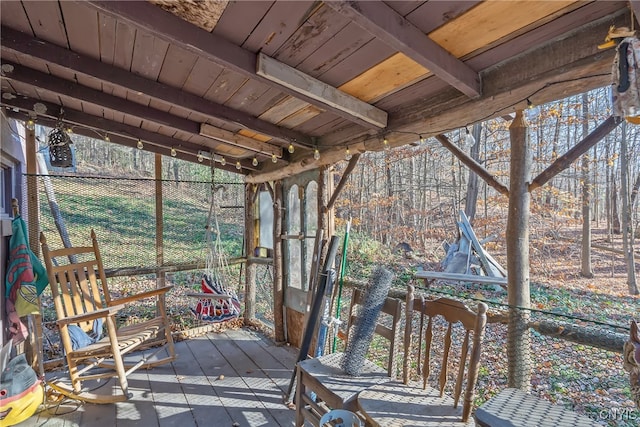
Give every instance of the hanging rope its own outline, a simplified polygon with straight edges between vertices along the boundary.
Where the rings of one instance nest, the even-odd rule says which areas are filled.
[[[220,322],[238,317],[240,313],[240,303],[236,294],[227,284],[230,274],[230,270],[223,245],[217,216],[216,193],[220,191],[224,192],[224,186],[220,185],[216,186],[214,161],[211,159],[211,198],[206,227],[206,243],[207,249],[205,269],[201,283],[203,293],[212,294],[212,297],[201,298],[193,312],[199,320],[211,322]]]

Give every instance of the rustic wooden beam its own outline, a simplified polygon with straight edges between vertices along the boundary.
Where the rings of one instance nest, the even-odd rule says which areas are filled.
[[[212,138],[229,145],[251,150],[270,157],[274,155],[280,159],[282,159],[283,152],[282,147],[260,141],[216,127],[206,123],[200,124],[199,134],[205,137]]]
[[[136,147],[138,139],[143,141],[145,150],[168,155],[172,146],[176,148],[176,157],[192,162],[197,162],[197,151],[208,148],[122,123],[109,120],[66,108],[63,121],[67,124],[80,126],[73,130],[79,134],[94,138],[104,138],[107,134],[111,141],[120,145]],[[0,104],[9,108],[6,115],[25,120],[33,110],[35,102],[46,106],[46,113],[40,113],[37,118],[38,123],[54,128],[56,124],[61,106],[22,96],[11,99],[0,98]],[[240,160],[242,169],[256,171],[260,170],[259,166],[253,166],[250,160]],[[231,172],[240,173],[229,161],[224,167],[220,164],[220,167]],[[12,109],[19,109],[18,113]]]
[[[351,157],[348,164],[343,173],[341,179],[335,189],[327,205],[327,210],[331,210],[340,193],[346,184],[350,175],[356,166],[361,155],[359,152]]]
[[[630,0],[629,3],[632,12],[636,21],[636,24],[640,24],[640,1],[634,0]]]
[[[494,176],[475,160],[461,150],[444,135],[436,135],[435,138],[457,158],[471,170],[484,180],[486,183],[495,189],[501,194],[508,196],[509,192],[508,188],[498,181]]]
[[[481,86],[479,74],[428,37],[418,28],[383,2],[361,1],[330,1],[325,4],[342,14],[387,44],[431,71],[440,78],[471,98],[475,98],[481,95]]]
[[[582,140],[563,155],[558,158],[534,179],[529,185],[529,191],[532,191],[540,187],[566,168],[578,158],[592,147],[619,125],[623,121],[618,117],[610,116],[593,131]]]
[[[269,181],[276,181],[310,170],[329,165],[333,165],[337,162],[345,159],[346,151],[346,146],[337,146],[321,152],[319,159],[315,159],[311,156],[307,156],[296,160],[292,160],[287,166],[281,167],[277,165],[270,165],[265,161],[265,169],[246,176],[245,181],[251,183],[261,183]],[[365,152],[365,147],[363,143],[348,145],[350,151],[353,155]]]
[[[257,140],[206,124],[202,124],[176,116],[172,114],[93,89],[79,85],[77,83],[10,62],[2,62],[6,69],[11,69],[4,73],[4,77],[10,80],[28,84],[54,93],[63,94],[77,100],[122,113],[169,128],[194,135],[200,135],[215,139],[223,143],[248,150],[270,157],[275,154],[278,158],[282,158],[282,147]]]
[[[358,117],[350,114],[326,101],[319,100],[272,81],[256,73],[256,54],[232,43],[228,40],[214,33],[210,33],[148,2],[123,2],[101,1],[89,1],[83,4],[88,4],[101,13],[126,23],[153,36],[198,55],[244,76],[276,88],[289,95],[303,100],[319,108],[330,111],[345,119],[359,124],[367,128],[373,128],[374,126]]]
[[[513,113],[516,108],[527,108],[527,99],[538,105],[607,85],[611,83],[611,66],[615,50],[597,50],[610,25],[622,26],[628,21],[628,15],[619,14],[606,21],[600,21],[586,28],[572,33],[567,37],[560,38],[524,55],[517,56],[483,73],[483,93],[479,99],[470,99],[453,88],[448,88],[416,103],[389,110],[389,123],[385,133],[388,137],[390,146],[402,145],[414,141],[418,135],[430,137],[470,124]],[[318,142],[324,146],[365,142],[367,150],[378,151],[385,149],[382,141],[370,137],[366,132],[352,129],[325,134]],[[459,122],[461,117],[465,117],[466,123]]]
[[[332,106],[379,128],[384,128],[387,124],[387,113],[338,89],[308,75],[262,53],[258,53],[257,74],[297,92]]]
[[[112,65],[76,53],[46,41],[29,36],[8,27],[2,26],[0,32],[2,50],[8,50],[27,55],[56,65],[73,72],[93,77],[116,87],[136,93],[142,93],[156,100],[180,107],[190,111],[198,113],[215,120],[224,120],[244,128],[253,130],[281,142],[307,148],[313,146],[313,142],[309,136],[271,123],[242,112],[161,83],[148,79]]]

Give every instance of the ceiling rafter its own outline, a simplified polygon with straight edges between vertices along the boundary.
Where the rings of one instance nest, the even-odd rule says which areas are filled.
[[[220,36],[206,31],[193,25],[186,21],[147,2],[89,1],[85,3],[101,13],[126,22],[133,27],[138,28],[160,39],[191,52],[251,79],[256,80],[296,98],[301,99],[321,109],[330,111],[338,116],[368,128],[376,128],[376,126],[358,117],[351,114],[331,103],[318,100],[291,88],[274,82],[256,73],[257,55],[236,45]]]
[[[143,77],[112,65],[103,63],[98,60],[78,54],[46,41],[31,37],[8,27],[2,26],[0,31],[1,45],[2,49],[18,52],[57,65],[73,72],[83,74],[136,93],[142,93],[154,99],[218,120],[224,120],[273,138],[280,142],[309,148],[313,146],[313,142],[310,136],[271,123],[242,112],[166,85]]]
[[[210,133],[206,135],[201,132],[201,124],[193,121],[176,116],[166,112],[148,107],[128,100],[77,84],[71,81],[57,77],[13,63],[6,61],[2,64],[8,69],[12,67],[12,71],[5,71],[3,77],[37,87],[53,93],[62,94],[71,98],[130,115],[139,119],[147,121],[192,135],[200,135],[214,139],[218,142],[248,150],[269,157],[273,155],[282,158],[282,147],[266,143],[222,129],[207,125],[216,130],[216,134]]]
[[[428,69],[441,79],[471,98],[476,98],[480,96],[482,91],[479,73],[474,70],[432,40],[418,28],[383,2],[363,1],[328,1],[327,5],[348,18],[387,44]]]
[[[128,139],[135,145],[140,138],[145,144],[154,145],[162,149],[164,154],[168,154],[173,147],[179,153],[187,154],[186,159],[196,163],[198,152],[202,150],[206,151],[207,147],[177,139],[133,126],[99,117],[68,108],[60,105],[23,96],[7,97],[1,96],[0,101],[1,105],[29,113],[34,111],[34,105],[38,103],[43,104],[46,108],[46,112],[37,112],[38,121],[44,124],[48,122],[44,119],[57,120],[62,107],[64,111],[63,122],[72,125],[93,129],[91,137],[97,138],[95,133],[109,135],[110,140],[115,136],[120,136],[119,140]],[[250,171],[260,171],[260,167],[253,166],[250,160],[239,160],[243,169]],[[226,164],[231,166],[230,171],[238,172],[230,161]]]

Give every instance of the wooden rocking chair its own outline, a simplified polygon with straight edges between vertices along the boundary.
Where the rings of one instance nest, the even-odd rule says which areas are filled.
[[[149,368],[171,362],[176,358],[169,320],[165,311],[164,296],[171,286],[156,289],[136,295],[111,299],[95,233],[91,230],[92,246],[50,250],[43,233],[39,236],[57,316],[57,323],[66,357],[71,385],[58,381],[47,383],[55,390],[68,397],[93,403],[109,403],[127,400],[131,395],[128,390],[127,376],[141,368]],[[116,315],[126,304],[139,301],[146,298],[160,299],[157,316],[153,319],[117,328]],[[111,394],[97,394],[90,391],[84,381],[101,380],[108,381],[109,377],[117,379],[122,392],[117,391]],[[150,354],[141,354],[132,365],[126,365],[122,357],[136,349],[141,350],[143,343],[145,348],[155,344],[164,344]],[[90,338],[96,327],[101,335],[102,324],[106,325],[107,335],[96,341]],[[152,357],[166,348],[168,356],[158,359]]]

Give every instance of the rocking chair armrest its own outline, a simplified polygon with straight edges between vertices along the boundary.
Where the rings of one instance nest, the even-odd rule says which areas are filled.
[[[72,324],[94,320],[100,318],[106,318],[110,316],[115,314],[125,306],[123,305],[119,305],[97,310],[90,312],[67,317],[57,320],[56,323],[61,326],[63,325]]]
[[[223,294],[209,293],[189,293],[185,296],[197,298],[219,299],[224,299],[228,300],[232,298],[230,295]]]
[[[137,294],[116,299],[110,302],[109,306],[120,304],[125,304],[138,301],[143,299],[165,294],[167,292],[173,288],[173,285],[169,285],[159,288],[148,291],[142,292]]]

